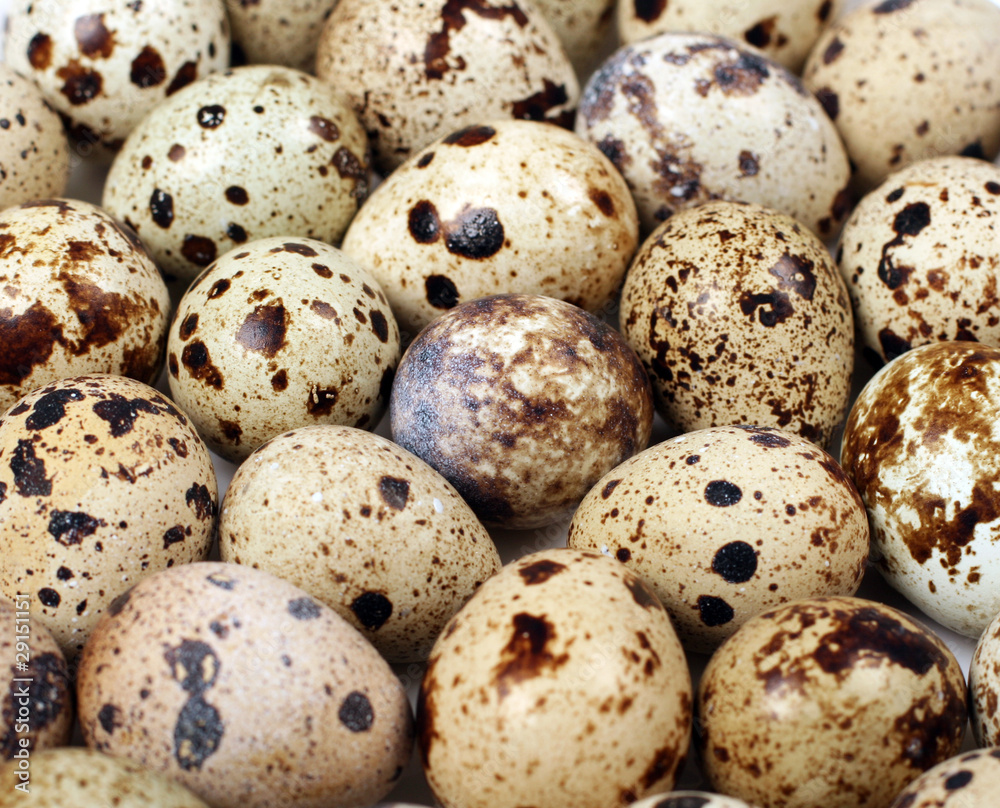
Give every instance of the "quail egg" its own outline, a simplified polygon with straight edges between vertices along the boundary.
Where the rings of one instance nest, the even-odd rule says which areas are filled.
[[[1000,702],[1000,613],[985,628],[977,643],[969,668],[969,690],[971,726],[977,745],[981,747],[1000,746],[1000,711],[997,706]]]
[[[227,7],[234,45],[250,64],[282,65],[309,72],[313,70],[318,42],[324,24],[338,0],[245,0],[237,3],[228,3]]]
[[[990,808],[995,804],[997,791],[1000,786],[1000,748],[970,752],[954,757],[939,764],[913,782],[897,796],[888,808]]]

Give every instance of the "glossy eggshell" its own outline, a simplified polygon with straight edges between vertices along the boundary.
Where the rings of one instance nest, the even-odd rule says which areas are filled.
[[[959,663],[939,638],[902,613],[882,604],[854,598],[820,598],[793,602],[753,618],[719,648],[708,664],[698,688],[699,739],[703,765],[712,788],[766,808],[811,808],[822,805],[856,808],[888,805],[903,787],[923,772],[960,751],[966,724],[965,682]]]
[[[929,342],[966,339],[1000,346],[1000,303],[997,286],[1000,275],[1000,167],[970,157],[941,157],[918,162],[894,174],[861,201],[844,227],[836,257],[850,293],[858,331],[876,365],[894,358],[912,348]]]
[[[485,523],[519,529],[541,527],[569,515],[593,484],[608,471],[647,446],[652,429],[653,405],[648,380],[637,358],[617,332],[587,312],[562,301],[533,295],[500,295],[463,303],[428,326],[407,349],[398,370],[391,394],[390,415],[393,440],[429,464],[447,478]]]
[[[971,726],[977,745],[981,747],[1000,746],[1000,711],[997,706],[1000,702],[1000,614],[989,622],[978,641],[969,668],[969,690]]]
[[[791,600],[824,595],[852,595],[857,590],[866,566],[869,543],[867,513],[854,487],[834,459],[803,438],[774,429],[734,426],[696,431],[653,446],[608,473],[586,496],[571,521],[568,542],[571,547],[600,551],[626,564],[649,584],[670,613],[683,644],[691,650],[707,653],[757,613]]]
[[[299,426],[330,423],[375,429],[387,405],[391,381],[400,354],[399,331],[384,294],[370,274],[334,247],[311,239],[275,237],[258,241],[222,256],[199,277],[182,298],[169,333],[167,366],[171,394],[215,452],[237,463],[270,438]]]
[[[623,334],[649,370],[660,413],[685,431],[738,423],[780,427],[826,447],[847,412],[854,358],[853,320],[845,285],[824,244],[792,218],[758,206],[717,202],[675,215],[646,240],[633,261],[623,287],[619,317]]]
[[[413,737],[412,713],[403,688],[375,649],[340,617],[296,587],[269,574],[243,566],[208,562],[171,569],[145,580],[118,599],[84,651],[78,678],[80,720],[86,745],[115,756],[129,758],[183,783],[215,808],[341,808],[369,806],[388,793],[410,756]]]
[[[170,312],[170,299],[164,280],[135,235],[94,205],[76,200],[35,200],[0,212],[0,331],[4,350],[0,354],[0,411],[34,389],[54,380],[86,373],[115,373],[152,384],[161,370]]]
[[[968,637],[978,637],[1000,608],[1000,547],[996,541],[1000,527],[1000,497],[995,489],[1000,470],[1000,349],[967,342],[943,342],[916,348],[887,365],[863,388],[852,409],[843,435],[842,466],[855,482],[867,508],[872,531],[872,560],[887,582],[932,619]]]
[[[303,72],[277,66],[259,65],[240,68],[202,80],[159,105],[134,131],[112,163],[103,192],[102,206],[134,227],[163,271],[189,281],[216,258],[250,240],[293,234],[338,243],[367,192],[369,176],[368,140],[355,114],[336,90]]]
[[[939,764],[916,780],[900,793],[889,808],[988,808],[995,804],[997,791],[1000,787],[1000,747],[971,752],[954,757]]]
[[[638,243],[638,219],[628,187],[612,164],[593,145],[558,127],[530,121],[499,121],[458,130],[415,155],[382,183],[351,223],[342,248],[370,270],[382,284],[403,330],[413,335],[433,319],[459,303],[492,294],[515,292],[541,294],[565,300],[593,312],[611,303]]]
[[[621,171],[633,193],[644,232],[649,232],[676,212],[718,199],[754,202],[792,215],[823,238],[833,236],[849,210],[846,188],[851,174],[847,156],[834,126],[819,103],[793,74],[751,49],[742,48],[735,41],[711,35],[667,32],[619,49],[590,77],[581,100],[575,131],[597,145]]]
[[[632,804],[633,808],[754,808],[741,800],[723,795],[699,791],[677,791],[664,794],[650,796]]]
[[[589,808],[628,803],[649,793],[672,787],[688,747],[691,723],[691,687],[687,664],[667,614],[648,587],[626,567],[599,555],[562,548],[524,556],[486,583],[449,624],[433,650],[418,698],[418,734],[425,772],[437,799],[446,808],[509,808],[540,804],[551,808]]]
[[[819,38],[804,68],[804,82],[820,99],[843,138],[853,164],[858,185],[866,191],[885,180],[888,175],[917,160],[943,154],[961,154],[992,159],[1000,148],[1000,29],[1000,8],[989,0],[888,0],[875,4],[867,4],[838,20]]]
[[[67,379],[43,386],[22,399],[0,419],[0,521],[4,525],[0,558],[0,588],[8,598],[23,592],[31,598],[32,619],[50,630],[69,659],[74,660],[97,621],[115,597],[142,578],[174,564],[185,564],[207,557],[213,539],[218,493],[210,454],[186,417],[163,395],[142,383],[122,377],[94,375]]]
[[[227,7],[234,45],[240,50],[249,64],[282,65],[309,72],[313,70],[318,42],[324,24],[338,0],[246,0],[238,3],[229,3]]]
[[[255,566],[294,583],[338,612],[393,662],[423,661],[446,622],[487,578],[499,571],[502,562],[490,536],[452,486],[427,464],[384,438],[350,427],[316,426],[299,429],[274,438],[252,455],[237,471],[226,493],[220,516],[219,539],[222,560]]]
[[[574,70],[555,32],[535,6],[513,0],[483,0],[473,3],[456,3],[451,0],[396,0],[388,14],[383,5],[365,0],[339,0],[324,28],[317,52],[317,75],[348,96],[369,134],[377,168],[386,175],[424,146],[462,127],[497,118],[528,119],[570,124],[578,100],[579,86]]]
[[[188,84],[229,66],[230,38],[225,5],[222,0],[157,0],[151,3],[98,0],[13,0],[9,5],[4,51],[6,65],[37,83],[53,107],[66,117],[70,134],[78,141],[78,151],[83,157],[93,152],[95,146],[116,148],[152,108]]]

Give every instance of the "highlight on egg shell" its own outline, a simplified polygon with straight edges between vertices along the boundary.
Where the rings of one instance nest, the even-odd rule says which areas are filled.
[[[941,806],[950,806],[974,808],[987,808],[995,803],[997,791],[1000,786],[1000,748],[995,747],[990,749],[983,749],[956,756],[939,764],[913,782],[897,796],[888,808],[937,808]]]
[[[632,804],[634,808],[754,808],[741,800],[728,796],[700,791],[689,791],[685,790],[651,796],[638,801]]]

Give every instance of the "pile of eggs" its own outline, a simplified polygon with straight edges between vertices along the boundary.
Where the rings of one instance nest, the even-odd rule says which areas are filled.
[[[36,805],[348,808],[433,801],[448,808],[588,807],[753,808],[988,806],[1000,784],[1000,466],[1000,165],[1000,3],[987,0],[716,2],[625,0],[164,0],[6,0],[0,97],[0,808],[28,793]]]

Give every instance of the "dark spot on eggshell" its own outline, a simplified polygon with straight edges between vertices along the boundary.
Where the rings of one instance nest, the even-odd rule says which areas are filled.
[[[740,152],[738,160],[740,174],[745,177],[756,176],[759,172],[759,158],[754,154],[746,149]]]
[[[276,392],[282,392],[288,388],[288,381],[287,372],[285,369],[281,369],[274,374],[271,378],[271,383],[272,389]]]
[[[166,90],[166,95],[169,96],[190,84],[197,79],[198,69],[197,63],[192,61],[186,61],[180,67]]]
[[[425,281],[426,299],[434,307],[440,309],[450,309],[457,305],[460,299],[459,293],[453,282],[445,276],[435,274],[428,277]]]
[[[607,135],[597,145],[599,150],[621,171],[628,166],[631,161],[627,153],[624,142]]]
[[[107,609],[108,614],[113,617],[121,613],[131,598],[132,588],[130,587],[112,600]]]
[[[341,179],[353,180],[355,184],[351,194],[355,198],[363,198],[367,193],[367,187],[369,172],[366,162],[360,159],[346,147],[341,146],[335,153],[332,159],[332,163]]]
[[[756,93],[761,84],[771,75],[767,60],[760,56],[742,51],[736,59],[730,62],[717,65],[713,71],[715,83],[726,96],[748,96]],[[699,92],[703,95],[707,95],[708,90],[699,88]]]
[[[444,138],[443,143],[468,148],[474,147],[487,142],[495,136],[496,130],[490,126],[480,125],[473,125],[458,130]]]
[[[50,67],[52,54],[52,41],[49,35],[42,33],[38,33],[33,36],[29,42],[26,50],[28,61],[35,70],[44,71]]]
[[[243,206],[249,203],[249,197],[247,192],[243,187],[233,185],[235,186],[229,186],[225,191],[225,197],[229,203],[239,206]]]
[[[517,569],[526,586],[543,584],[557,574],[567,569],[565,565],[550,559],[539,559]]]
[[[411,209],[408,216],[408,229],[414,240],[421,244],[432,244],[440,238],[441,225],[436,206],[428,200],[420,200]]]
[[[629,574],[624,577],[624,582],[626,587],[630,592],[636,604],[645,609],[651,609],[662,610],[663,606],[650,587],[639,577],[633,574]]]
[[[734,541],[725,545],[718,550],[713,558],[711,569],[729,583],[742,583],[751,580],[756,573],[758,562],[758,554],[749,543],[741,541]]]
[[[307,411],[315,417],[324,417],[330,415],[338,399],[338,390],[335,388],[325,388],[313,387],[310,391],[306,404]]]
[[[224,724],[217,709],[206,701],[204,695],[212,686],[217,678],[221,663],[213,649],[204,642],[184,639],[180,645],[167,650],[164,655],[174,678],[185,692],[190,694],[178,715],[173,734],[175,759],[183,771],[200,771],[206,760],[216,752],[224,733]]]
[[[615,206],[612,197],[605,191],[601,189],[590,188],[588,195],[591,200],[606,217],[613,217],[615,214]]]
[[[387,320],[384,314],[380,311],[372,309],[369,314],[371,329],[379,341],[384,344],[388,344],[389,329]]]
[[[236,342],[247,350],[263,354],[271,359],[286,345],[287,315],[284,305],[279,304],[258,306],[246,316],[235,336]]]
[[[186,341],[190,339],[197,329],[199,318],[197,313],[191,312],[181,323],[178,330],[178,334],[181,340]]]
[[[207,347],[200,341],[195,341],[185,346],[182,352],[181,361],[192,377],[204,382],[208,386],[221,390],[225,386],[222,374],[212,363]]]
[[[216,244],[212,239],[202,236],[188,234],[184,236],[181,251],[183,256],[192,263],[198,266],[207,266],[215,260],[217,252]]]
[[[704,797],[686,795],[688,796],[668,797],[659,801],[652,808],[704,808],[709,805],[711,799]]]
[[[173,144],[168,152],[168,159],[172,162],[178,162],[184,158],[186,154],[186,150],[183,145],[175,143]]]
[[[312,264],[312,268],[316,274],[323,278],[327,279],[332,278],[333,272],[328,266],[317,263]]]
[[[567,103],[569,99],[566,84],[557,84],[545,77],[542,89],[522,99],[512,102],[511,107],[511,116],[518,120],[544,121],[550,118],[550,111]],[[550,121],[563,127],[569,127],[572,120],[572,114],[569,110],[559,115]]]
[[[238,423],[220,418],[218,421],[219,427],[228,441],[233,445],[237,446],[241,443],[242,429]]]
[[[375,716],[369,698],[359,691],[353,691],[343,700],[338,711],[338,718],[341,724],[354,733],[365,732],[369,730],[373,724]]]
[[[38,590],[38,600],[45,606],[51,608],[57,608],[61,602],[61,597],[57,591],[51,588],[46,587]]]
[[[618,548],[615,555],[618,561],[622,563],[627,563],[631,558],[631,551],[627,548]]]
[[[318,618],[321,614],[321,607],[312,598],[306,597],[302,597],[289,601],[287,607],[290,614],[297,619],[302,620],[306,620]]]
[[[378,487],[379,493],[383,501],[391,508],[398,511],[405,509],[408,501],[410,486],[409,481],[394,477],[385,475],[380,478]]]
[[[985,190],[992,195],[1000,195],[1000,183],[994,181],[990,181],[985,184]]]
[[[85,537],[93,535],[98,528],[106,525],[105,521],[83,512],[73,511],[53,510],[50,514],[47,530],[57,542],[65,546],[79,545]]]
[[[633,0],[633,5],[635,16],[640,20],[646,23],[652,23],[660,17],[667,6],[669,0]]]
[[[366,591],[354,599],[351,603],[350,608],[362,625],[369,631],[377,631],[391,617],[393,610],[393,603],[381,593],[370,591]]]
[[[214,129],[220,127],[225,120],[226,112],[224,107],[220,105],[208,105],[200,108],[196,114],[197,122],[202,128],[209,129]]]
[[[130,72],[130,82],[141,89],[158,86],[166,80],[166,68],[160,53],[153,47],[146,44],[132,62]]]
[[[440,80],[452,67],[449,63],[447,57],[451,50],[450,33],[461,31],[467,23],[466,13],[471,12],[485,19],[500,20],[509,17],[520,27],[524,28],[528,23],[528,18],[516,2],[503,6],[491,3],[487,0],[446,0],[440,12],[441,28],[429,36],[424,51],[425,76],[429,80]],[[459,59],[459,69],[464,69],[464,60]]]
[[[886,0],[874,7],[873,12],[880,15],[887,14],[902,10],[910,6],[915,0]]]
[[[99,401],[93,405],[93,411],[100,418],[109,424],[111,437],[121,437],[131,432],[140,413],[158,415],[162,411],[155,404],[145,399],[138,398],[128,399],[117,393],[111,393],[107,399]]]
[[[731,482],[724,480],[715,480],[707,483],[704,493],[704,497],[708,504],[718,507],[727,507],[735,505],[741,501],[742,497],[742,492],[740,488]]]
[[[559,668],[569,660],[569,654],[554,655],[548,645],[556,638],[555,627],[544,617],[521,612],[512,617],[512,637],[501,652],[500,660],[491,673],[501,699],[509,695],[512,687],[522,682]]]
[[[697,605],[702,623],[709,627],[715,627],[727,624],[732,621],[735,615],[733,608],[722,598],[712,596],[702,595],[697,598]]]
[[[907,283],[913,271],[913,267],[898,266],[893,262],[892,251],[896,246],[904,245],[906,236],[915,237],[930,224],[931,218],[930,207],[924,202],[917,202],[908,205],[896,214],[892,225],[896,236],[884,245],[876,274],[890,290],[895,290]]]
[[[176,525],[166,531],[163,535],[163,549],[168,549],[171,545],[185,541],[186,536],[191,534],[190,527],[186,529],[180,525]]]
[[[475,260],[485,259],[497,253],[504,244],[504,229],[496,211],[491,208],[477,208],[467,207],[453,220],[444,224],[445,242],[446,248],[453,254]]]
[[[121,711],[118,707],[110,703],[105,703],[98,712],[97,719],[105,733],[112,734],[116,728],[122,726]]]
[[[76,60],[70,60],[65,66],[58,69],[55,74],[64,81],[60,91],[72,106],[85,105],[96,97],[101,94],[103,86],[103,77],[99,72],[83,66]]]
[[[17,445],[12,454],[9,466],[13,474],[15,487],[18,494],[23,497],[50,496],[52,492],[52,479],[46,477],[46,468],[43,460],[36,456],[33,442],[29,440],[19,439]]]
[[[156,187],[152,193],[150,198],[149,205],[150,214],[152,219],[156,225],[163,229],[169,229],[173,221],[174,216],[173,205],[173,199],[171,195]]]
[[[208,293],[207,298],[210,299],[216,299],[222,296],[231,286],[231,281],[227,279],[220,279],[213,284]]]
[[[838,37],[834,37],[825,50],[822,57],[824,65],[828,65],[834,62],[842,53],[845,47],[843,42]]]
[[[231,591],[235,589],[236,581],[225,576],[224,574],[216,572],[206,577],[206,581],[224,590]]]
[[[793,292],[803,299],[811,302],[817,285],[817,280],[814,272],[815,266],[813,262],[801,256],[784,253],[774,266],[769,269],[769,273],[779,281],[779,288],[783,291],[789,291]]]
[[[748,440],[763,448],[787,448],[791,443],[789,439],[777,433],[760,429],[759,431],[755,430]]]
[[[951,775],[945,779],[943,786],[946,791],[955,791],[966,787],[973,779],[973,773],[967,770],[963,770]]]
[[[608,499],[615,488],[622,482],[621,479],[614,479],[606,483],[601,492],[601,497],[604,499]]]
[[[177,438],[169,438],[167,442],[174,451],[177,456],[181,458],[186,458],[188,455],[188,451],[187,444],[183,441]]]
[[[58,423],[65,415],[65,405],[70,402],[83,400],[84,395],[80,390],[69,388],[71,389],[58,389],[44,394],[33,404],[31,413],[25,420],[25,427],[31,430],[43,430]]]
[[[434,152],[429,152],[424,154],[417,160],[416,165],[417,168],[425,168],[431,163],[435,156]]]
[[[214,518],[216,507],[209,489],[203,484],[193,483],[189,489],[185,492],[185,501],[188,507],[193,507],[197,518],[203,521],[209,519]]]
[[[828,87],[817,89],[814,93],[830,119],[836,122],[840,111],[838,94]]]
[[[81,53],[92,59],[102,58],[107,59],[112,55],[115,43],[113,34],[105,27],[103,14],[92,14],[78,17],[74,24],[74,35]]]
[[[327,142],[333,142],[340,138],[339,128],[334,122],[326,118],[314,115],[310,117],[308,127],[310,132],[317,135]]]

